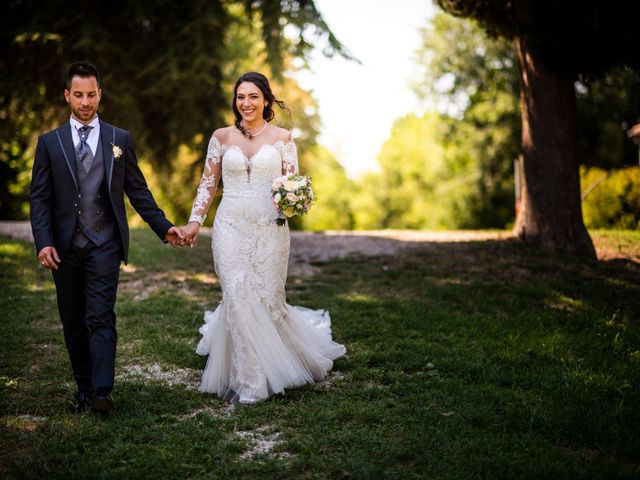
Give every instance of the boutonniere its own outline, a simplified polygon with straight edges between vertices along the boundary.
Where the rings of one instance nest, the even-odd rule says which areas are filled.
[[[112,148],[112,152],[113,156],[116,161],[121,157],[123,152],[122,151],[120,147],[112,143],[111,142]]]

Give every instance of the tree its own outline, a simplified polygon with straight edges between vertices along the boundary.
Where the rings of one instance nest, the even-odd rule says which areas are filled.
[[[430,113],[419,117],[412,114],[397,119],[394,123],[389,136],[382,146],[377,158],[379,171],[371,172],[362,178],[352,202],[356,228],[401,228],[424,229],[449,228],[455,226],[453,203],[457,197],[455,190],[460,193],[459,185],[452,185],[451,171],[445,167],[445,152],[442,144],[446,125],[441,116],[435,113]]]
[[[422,30],[422,44],[418,51],[417,65],[421,71],[414,84],[414,90],[427,108],[438,110],[447,126],[441,141],[445,147],[446,157],[445,168],[452,180],[459,179],[457,187],[449,191],[454,211],[450,222],[454,228],[503,228],[513,221],[513,161],[520,152],[520,124],[518,102],[519,79],[516,52],[508,43],[492,38],[472,21],[456,18],[444,13],[437,13]]]
[[[317,145],[304,153],[304,158],[307,166],[302,172],[311,175],[313,189],[316,194],[316,202],[308,214],[302,217],[302,222],[305,229],[312,230],[319,230],[338,229],[349,230],[354,227],[353,213],[350,205],[353,188],[352,182],[348,178],[343,167],[332,153],[322,145]]]
[[[618,64],[640,69],[640,58],[634,50],[640,39],[640,31],[635,24],[640,10],[638,2],[619,0],[605,3],[594,0],[569,0],[562,2],[551,0],[488,0],[481,2],[470,0],[437,0],[438,5],[451,14],[474,18],[491,34],[515,39],[521,71],[521,91],[522,143],[524,179],[524,208],[516,223],[515,232],[524,241],[595,258],[595,250],[583,222],[580,200],[578,145],[578,117],[574,82],[580,77],[586,78],[602,74]]]
[[[627,130],[632,126],[640,122],[640,73],[627,68],[615,68],[600,78],[577,82],[576,87],[579,117],[579,147],[581,164],[591,167],[597,167],[609,170],[638,164],[638,147],[628,139]]]
[[[502,228],[513,222],[513,161],[520,153],[521,145],[519,97],[520,78],[517,54],[513,44],[490,36],[471,19],[458,18],[441,12],[433,16],[422,30],[422,44],[418,52],[417,66],[420,70],[413,87],[426,108],[435,109],[449,117],[449,127],[443,139],[447,154],[446,169],[465,180],[463,189],[454,192],[457,198],[454,204],[456,228]],[[628,69],[618,68],[599,78],[581,79],[576,85],[579,115],[579,156],[581,164],[609,169],[637,164],[637,149],[627,137],[626,130],[640,119],[640,74]]]
[[[311,47],[311,37],[320,37],[327,44],[326,53],[350,57],[326,26],[312,0],[285,0],[274,2],[263,0],[187,0],[182,2],[117,0],[108,4],[95,1],[83,2],[69,9],[69,4],[61,1],[11,0],[0,6],[0,130],[0,218],[15,218],[26,193],[24,189],[18,194],[12,192],[29,161],[28,146],[34,144],[34,136],[66,118],[68,111],[61,98],[67,64],[81,59],[93,61],[101,71],[103,91],[101,113],[113,123],[124,125],[133,132],[140,155],[150,159],[154,167],[165,173],[172,172],[172,161],[182,145],[203,152],[213,125],[220,125],[229,108],[228,85],[240,74],[233,68],[252,59],[254,65],[268,65],[277,80],[283,81],[283,72],[293,55],[303,59]],[[263,39],[250,42],[237,35],[238,31],[250,32],[249,38]]]
[[[385,209],[385,214],[382,221],[382,228],[413,228],[418,229],[442,227],[446,207],[437,201],[442,194],[441,182],[443,171],[443,151],[440,141],[443,124],[435,113],[420,118],[413,115],[402,117],[394,122],[390,136],[384,143],[378,155],[382,187],[379,193]]]

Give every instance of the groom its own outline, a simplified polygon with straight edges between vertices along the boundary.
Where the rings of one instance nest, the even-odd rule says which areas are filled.
[[[97,113],[101,95],[98,70],[91,64],[78,62],[69,67],[64,95],[71,111],[70,120],[58,128],[39,137],[33,165],[30,200],[30,216],[38,260],[42,267],[52,270],[65,341],[78,390],[73,408],[78,412],[90,408],[95,412],[105,415],[114,409],[110,396],[114,381],[117,335],[115,326],[116,316],[114,310],[121,261],[127,262],[129,238],[124,199],[125,192],[132,206],[159,237],[175,246],[185,244],[182,230],[171,223],[157,205],[138,166],[133,144],[130,134],[99,119]]]

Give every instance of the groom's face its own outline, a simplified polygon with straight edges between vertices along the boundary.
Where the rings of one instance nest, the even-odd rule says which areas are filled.
[[[83,124],[87,124],[93,120],[96,116],[101,96],[101,90],[98,85],[97,81],[95,77],[86,77],[74,76],[72,79],[70,89],[65,89],[64,94],[66,100],[69,104],[73,117]]]

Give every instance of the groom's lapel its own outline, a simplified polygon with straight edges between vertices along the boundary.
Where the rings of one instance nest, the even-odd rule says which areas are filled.
[[[114,161],[112,144],[115,145],[115,128],[107,123],[100,121],[100,141],[103,151],[103,155],[105,171],[105,175],[107,179],[109,192],[111,188],[111,185]]]
[[[56,134],[59,144],[72,177],[76,187],[76,189],[79,189],[78,185],[75,150],[72,139],[70,122],[69,121],[56,130]]]

